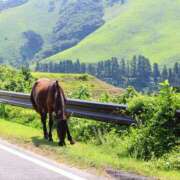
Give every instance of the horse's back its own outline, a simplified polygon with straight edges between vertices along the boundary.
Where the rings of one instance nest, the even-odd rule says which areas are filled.
[[[45,111],[46,112],[48,111],[48,107],[47,107],[49,95],[49,90],[53,83],[54,82],[50,80],[45,78],[43,78],[38,80],[37,80],[34,85],[32,89],[31,95],[31,99],[33,106],[36,110],[37,111],[40,113]]]

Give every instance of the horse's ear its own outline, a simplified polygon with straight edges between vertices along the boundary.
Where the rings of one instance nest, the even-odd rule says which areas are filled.
[[[53,86],[56,92],[57,89],[59,89],[59,85],[57,79],[53,84]]]
[[[59,88],[59,83],[57,79],[55,83],[57,88],[58,86]]]

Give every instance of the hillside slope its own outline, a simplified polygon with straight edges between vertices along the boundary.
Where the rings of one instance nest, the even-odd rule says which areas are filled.
[[[27,2],[29,0],[0,0],[0,12],[6,9],[11,8],[22,5],[23,4]]]
[[[30,0],[23,5],[8,9],[0,13],[0,57],[1,61],[5,62],[12,62],[16,61],[17,65],[19,60],[22,62],[27,57],[22,57],[22,55],[37,53],[35,50],[39,50],[46,47],[49,43],[48,44],[49,37],[55,24],[57,20],[58,14],[58,8],[55,8],[50,14],[49,12],[50,4],[51,0]],[[39,47],[33,46],[32,43],[38,44],[40,38],[41,42]],[[24,46],[27,46],[28,49],[25,50]],[[47,24],[48,21],[48,26]]]
[[[107,59],[113,56],[122,57],[126,57],[130,58],[134,55],[141,54],[151,59],[152,62],[156,62],[169,64],[172,62],[180,61],[180,30],[180,0],[176,0],[172,1],[168,0],[160,0],[156,1],[148,0],[144,1],[140,0],[129,0],[129,2],[124,5],[125,10],[119,13],[118,17],[106,22],[103,26],[80,42],[79,44],[72,48],[64,51],[44,60],[45,61],[58,61],[61,59],[72,59],[74,60],[78,58],[83,62],[94,62]]]
[[[124,91],[123,89],[115,87],[105,82],[98,79],[93,76],[85,74],[71,74],[53,73],[46,73],[38,72],[34,72],[32,73],[33,77],[37,78],[47,78],[59,80],[60,83],[68,96],[72,96],[71,95],[74,91],[78,91],[80,87],[87,87],[90,92],[94,98],[97,97],[97,98],[104,93],[107,93],[113,95],[119,95],[123,93]]]
[[[21,65],[28,62],[32,60],[37,60],[42,59],[69,48],[75,45],[85,37],[93,32],[98,28],[103,25],[107,18],[110,18],[112,15],[108,12],[103,12],[110,7],[115,4],[121,4],[125,2],[125,0],[97,0],[99,1],[91,0],[37,0],[10,0],[2,1],[0,0],[0,64],[5,63],[13,63],[13,65]],[[104,17],[104,13],[106,13],[108,17],[102,18]]]

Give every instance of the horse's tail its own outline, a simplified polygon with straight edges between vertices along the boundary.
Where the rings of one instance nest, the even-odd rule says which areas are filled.
[[[38,82],[36,82],[33,87],[31,91],[30,98],[33,108],[38,112],[38,108],[36,103],[34,99],[33,93],[35,89],[35,87],[37,83]]]
[[[60,91],[62,94],[65,104],[67,103],[67,99],[64,93],[64,91],[60,85],[59,87]]]
[[[67,104],[67,99],[65,95],[64,91],[61,86],[59,86],[60,90],[60,91],[62,94],[62,95],[64,102],[65,107],[64,112],[66,118],[64,119],[69,119],[72,114],[73,113],[67,112],[66,113],[66,109],[65,111]]]

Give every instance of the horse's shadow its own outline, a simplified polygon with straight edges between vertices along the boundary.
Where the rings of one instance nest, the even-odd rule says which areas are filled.
[[[32,140],[32,144],[33,142],[34,146],[38,147],[43,145],[47,145],[51,146],[56,147],[58,146],[56,142],[49,142],[49,141],[38,136],[35,136],[31,138]]]

